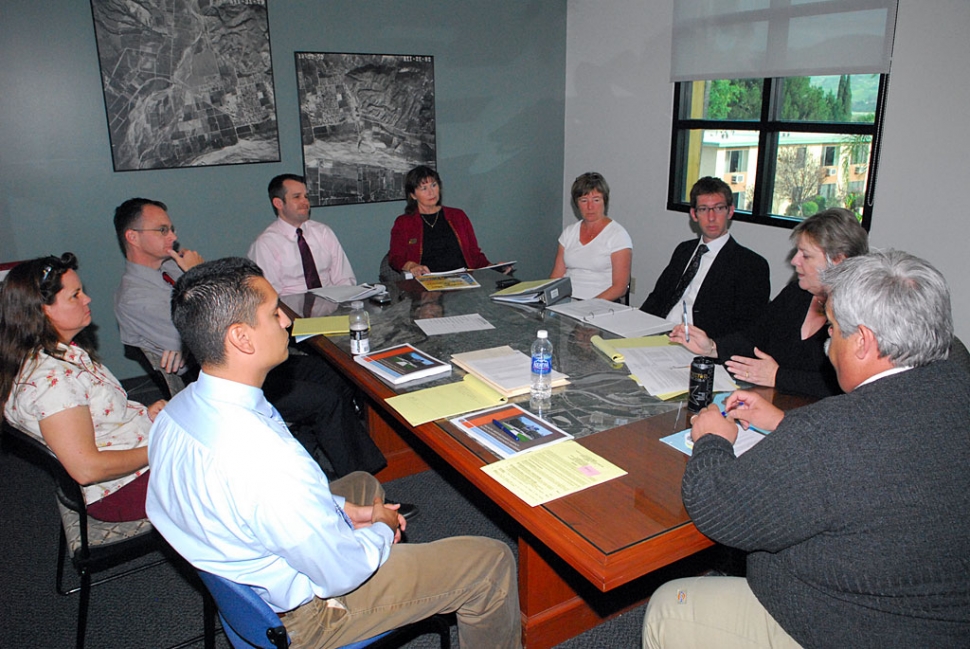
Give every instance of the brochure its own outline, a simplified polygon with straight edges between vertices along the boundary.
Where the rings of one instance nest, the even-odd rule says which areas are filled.
[[[428,291],[439,291],[469,289],[480,287],[480,285],[469,273],[465,272],[457,274],[444,276],[431,276],[425,275],[415,279]]]
[[[368,354],[359,355],[354,357],[355,361],[392,384],[397,385],[423,378],[450,373],[452,368],[450,364],[439,360],[424,353],[409,344],[404,344]]]
[[[570,434],[516,405],[504,405],[450,420],[457,428],[477,441],[501,458],[505,458],[534,449],[547,444],[573,438]]]

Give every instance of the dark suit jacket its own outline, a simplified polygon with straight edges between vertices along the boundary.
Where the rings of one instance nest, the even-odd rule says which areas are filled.
[[[760,316],[770,297],[770,284],[769,267],[764,258],[730,238],[715,259],[698,293],[692,309],[693,324],[702,329],[713,339],[743,329]],[[659,278],[654,289],[640,308],[644,311],[664,318],[668,313],[661,313],[697,246],[697,239],[692,239],[678,244],[669,263]]]

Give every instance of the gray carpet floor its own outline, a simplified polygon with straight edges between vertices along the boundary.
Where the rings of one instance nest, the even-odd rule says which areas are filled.
[[[26,647],[57,648],[73,646],[77,608],[77,595],[62,597],[54,589],[59,523],[55,505],[52,484],[44,472],[12,452],[0,453],[0,552],[6,566],[2,573],[2,605],[0,609],[0,647]],[[138,648],[167,647],[202,634],[202,601],[196,577],[173,561],[93,588],[87,635],[88,648]],[[501,512],[483,506],[462,480],[446,471],[430,471],[390,482],[385,486],[389,499],[415,503],[422,512],[408,527],[408,542],[422,542],[453,535],[476,534],[503,540],[515,549],[513,537],[514,523]],[[562,649],[640,648],[643,605],[558,646]],[[418,649],[437,647],[437,636],[429,635],[414,639],[404,647]],[[150,403],[152,394],[138,394],[139,385],[128,386],[133,399]],[[230,646],[220,633],[216,645],[221,648]],[[457,630],[452,626],[453,646],[457,647]],[[644,590],[657,586],[652,582],[643,586]],[[190,646],[202,648],[201,639]]]

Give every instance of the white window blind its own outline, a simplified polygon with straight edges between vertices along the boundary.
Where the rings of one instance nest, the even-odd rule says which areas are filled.
[[[897,0],[674,0],[673,48],[670,80],[675,81],[878,73],[888,73],[895,25]]]

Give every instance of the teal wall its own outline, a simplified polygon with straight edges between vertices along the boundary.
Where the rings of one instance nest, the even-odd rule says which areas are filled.
[[[81,276],[90,295],[104,361],[120,378],[140,374],[140,367],[124,358],[112,311],[112,295],[124,266],[110,222],[114,207],[131,196],[145,196],[167,202],[184,246],[199,250],[207,259],[244,254],[251,242],[273,217],[264,189],[272,175],[302,170],[293,51],[423,54],[435,56],[438,163],[447,204],[463,208],[472,219],[483,249],[493,260],[518,259],[520,278],[544,277],[551,267],[562,220],[566,0],[431,0],[419,3],[396,0],[268,0],[282,163],[115,173],[112,167],[91,12],[86,0],[3,0],[0,17],[0,262],[72,250],[80,257]],[[379,261],[387,250],[390,226],[405,204],[401,202],[316,208],[313,217],[334,227],[361,281],[376,279]]]

